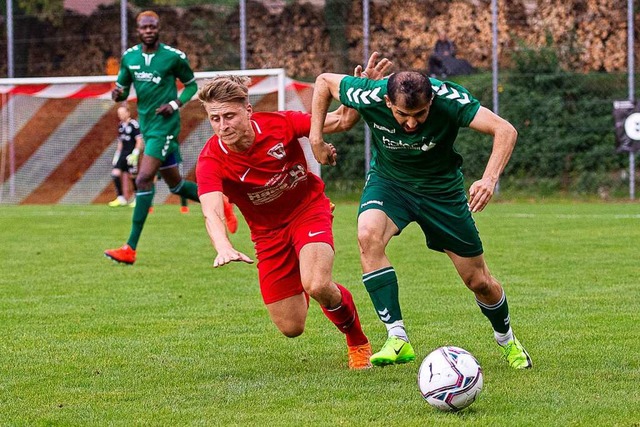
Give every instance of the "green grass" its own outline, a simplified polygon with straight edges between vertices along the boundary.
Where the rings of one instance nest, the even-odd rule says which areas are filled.
[[[445,255],[426,250],[419,229],[413,225],[392,241],[388,252],[399,275],[403,312],[419,361],[437,346],[456,345],[473,352],[485,371],[485,389],[476,403],[459,414],[445,414],[432,409],[423,401],[415,385],[418,363],[359,372],[347,370],[344,340],[312,301],[305,333],[297,339],[284,338],[271,323],[259,295],[255,266],[237,264],[213,270],[213,253],[197,205],[188,216],[179,214],[177,206],[159,206],[149,219],[138,252],[138,263],[133,267],[115,265],[102,256],[103,249],[120,245],[128,234],[131,210],[94,206],[1,206],[0,214],[0,426],[64,426],[87,425],[134,426],[220,425],[321,426],[513,425],[518,426],[640,426],[640,205],[631,203],[494,203],[476,217],[491,270],[505,287],[509,299],[513,328],[534,359],[534,370],[513,371],[502,362],[490,328]],[[376,350],[386,337],[361,283],[355,224],[356,204],[339,203],[334,224],[337,253],[334,277],[353,291],[361,320]],[[245,223],[232,239],[240,250],[254,255]]]

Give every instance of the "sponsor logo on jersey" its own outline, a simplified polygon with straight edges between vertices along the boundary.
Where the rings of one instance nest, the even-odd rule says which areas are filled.
[[[286,191],[293,189],[301,182],[307,180],[307,173],[305,167],[301,164],[295,164],[289,169],[281,173],[274,175],[264,186],[259,188],[255,191],[247,194],[250,201],[255,205],[262,205],[273,201],[277,199]]]
[[[425,152],[428,151],[436,146],[436,143],[434,142],[434,138],[431,138],[431,139],[427,145],[426,141],[426,138],[423,138],[423,145],[421,146],[421,150]]]
[[[396,130],[394,129],[390,129],[384,126],[380,125],[376,123],[373,123],[373,127],[376,129],[377,129],[393,134],[395,134]]]
[[[279,160],[283,159],[286,155],[284,148],[284,144],[282,142],[277,144],[270,149],[268,150],[267,154]]]
[[[162,77],[160,76],[155,76],[153,73],[145,71],[134,71],[134,77],[136,81],[147,82],[152,82],[156,84],[160,84]]]
[[[150,81],[153,77],[153,73],[144,71],[136,72],[138,71],[134,72],[134,78],[138,81]]]
[[[392,150],[415,150],[428,151],[423,149],[424,145],[417,145],[406,143],[401,140],[394,140],[390,139],[383,135],[382,141],[386,148]]]

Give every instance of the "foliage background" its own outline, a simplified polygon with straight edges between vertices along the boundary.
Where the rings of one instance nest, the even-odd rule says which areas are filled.
[[[503,75],[499,91],[499,113],[516,127],[519,133],[517,145],[501,180],[501,190],[513,195],[530,193],[543,195],[560,194],[603,198],[624,197],[628,192],[628,155],[615,153],[615,137],[613,129],[612,100],[627,98],[627,76],[620,73],[573,73],[561,69],[556,46],[551,45],[541,48],[523,47],[514,56],[514,67]],[[363,178],[364,157],[363,131],[361,127],[345,135],[331,135],[326,138],[339,147],[339,165],[334,168],[323,167],[323,175],[328,181],[345,179],[353,181],[332,183],[336,189],[358,186],[358,180]],[[463,171],[468,182],[481,178],[491,151],[491,138],[463,128],[456,142],[456,148],[464,157]],[[450,78],[466,87],[487,108],[492,108],[492,75],[487,73],[465,76],[455,76]]]
[[[499,113],[514,124],[519,132],[518,145],[501,181],[501,190],[505,192],[573,195],[604,198],[625,197],[629,184],[629,156],[615,153],[612,101],[628,98],[626,67],[626,11],[617,0],[519,0],[499,2],[499,97]],[[249,23],[248,68],[284,67],[291,77],[311,82],[322,70],[349,73],[355,63],[362,62],[361,1],[326,0],[324,7],[284,0],[278,13],[269,8],[269,2],[247,1]],[[487,71],[491,56],[489,9],[489,1],[454,0],[450,2],[381,0],[371,2],[371,47],[393,59],[396,70],[410,68],[424,69],[438,27],[448,28],[461,56],[472,61],[481,72],[474,75],[449,77],[467,87],[487,107],[492,109],[491,74]],[[16,25],[16,76],[103,75],[107,59],[118,55],[120,43],[119,4],[102,6],[88,18],[63,10],[63,0],[17,0]],[[237,69],[239,64],[238,40],[239,36],[237,0],[131,0],[129,14],[129,44],[137,43],[133,16],[142,8],[153,7],[163,15],[162,40],[186,51],[196,71]],[[363,129],[360,125],[350,133],[328,137],[340,150],[339,166],[322,170],[331,187],[357,191],[365,175]],[[465,157],[464,172],[469,181],[480,177],[491,148],[490,139],[462,130],[456,147]],[[0,73],[6,68],[5,47],[0,40]],[[640,25],[636,24],[635,40],[640,40]],[[640,53],[637,41],[634,47],[637,57]],[[7,2],[0,0],[3,12]]]

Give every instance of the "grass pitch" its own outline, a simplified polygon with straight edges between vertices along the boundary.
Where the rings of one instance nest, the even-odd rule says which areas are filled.
[[[255,266],[236,264],[213,270],[213,252],[197,205],[188,216],[179,214],[177,206],[158,206],[148,220],[134,267],[116,265],[102,256],[103,249],[120,246],[128,234],[131,210],[92,206],[1,206],[0,216],[0,426],[138,425],[403,426],[423,425],[606,426],[640,426],[640,205],[627,203],[495,203],[476,216],[490,269],[506,288],[514,331],[533,357],[534,369],[514,372],[501,361],[488,324],[445,255],[426,250],[419,229],[413,225],[392,241],[388,253],[398,273],[403,313],[419,362],[353,373],[347,369],[345,341],[312,301],[305,333],[297,339],[284,338],[271,323],[259,295]],[[484,367],[485,389],[473,406],[457,414],[436,412],[422,400],[415,381],[420,359],[440,345],[457,345],[471,351]],[[376,351],[386,337],[361,282],[355,226],[356,204],[340,203],[337,208],[334,229],[337,252],[334,278],[352,290],[365,329]],[[238,249],[254,256],[246,225],[232,239]]]

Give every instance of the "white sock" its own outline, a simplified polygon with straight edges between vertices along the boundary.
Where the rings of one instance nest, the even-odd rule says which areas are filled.
[[[494,336],[499,345],[504,346],[510,341],[514,339],[514,335],[512,330],[510,326],[510,329],[505,333],[501,333],[494,331]]]
[[[399,320],[389,324],[385,323],[388,333],[388,337],[395,336],[402,339],[407,342],[409,342],[408,336],[405,329],[403,320]]]

